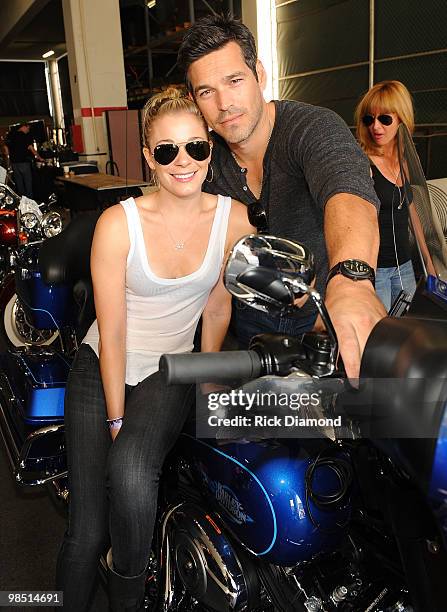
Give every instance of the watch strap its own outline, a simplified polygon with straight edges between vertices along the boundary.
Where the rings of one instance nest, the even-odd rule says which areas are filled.
[[[370,280],[375,287],[375,273],[373,269],[365,262],[362,261],[360,262],[370,270],[363,276],[357,276],[353,273],[349,274],[344,265],[345,261],[350,261],[348,260],[343,260],[334,265],[329,271],[326,280],[326,285],[335,275],[341,274],[350,280],[357,281]]]

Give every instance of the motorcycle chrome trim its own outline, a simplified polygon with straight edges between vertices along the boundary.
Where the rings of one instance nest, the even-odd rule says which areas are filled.
[[[27,319],[23,306],[16,293],[16,298],[12,307],[10,320],[11,330],[15,335],[18,342],[22,342],[24,344],[15,344],[16,347],[23,346],[29,347],[46,345],[55,341],[58,337],[59,331],[47,330],[40,329],[31,324]],[[11,342],[11,339],[7,333],[7,335]],[[33,334],[35,335],[33,339]]]
[[[34,312],[42,312],[48,315],[51,320],[52,320],[54,324],[56,329],[60,332],[60,328],[57,323],[52,314],[48,310],[40,308],[34,308],[27,304],[23,300],[23,302],[28,309]]]
[[[16,443],[11,429],[7,420],[3,405],[3,404],[0,400],[0,434],[4,443],[4,446],[6,450],[9,461],[14,472],[15,472],[19,455],[19,450]],[[4,390],[0,386],[0,391]]]
[[[18,463],[15,476],[17,482],[24,485],[35,486],[46,484],[48,482],[56,480],[67,476],[68,470],[53,474],[46,477],[35,479],[26,479],[23,471],[25,467],[29,452],[32,445],[36,439],[56,433],[64,429],[64,424],[59,425],[52,425],[41,428],[31,433],[26,439],[19,454]]]
[[[330,354],[329,361],[327,365],[327,372],[320,375],[322,377],[331,375],[335,371],[336,363],[338,356],[338,342],[336,333],[326,307],[320,293],[311,287],[308,287],[307,293],[315,304],[322,319],[329,337],[330,343]]]
[[[1,183],[0,186],[0,190],[2,193],[5,192],[15,200],[20,201],[20,196],[19,196],[5,183]],[[0,208],[7,208],[11,207],[15,203],[13,202],[11,203],[5,202],[5,193],[3,198],[1,198],[0,204]]]
[[[69,495],[69,491],[67,487],[68,486],[61,487],[59,482],[57,481],[59,480],[53,480],[52,484],[53,484],[56,491],[56,495],[57,497],[65,502],[68,502]]]
[[[162,608],[163,612],[170,611],[174,598],[175,568],[171,562],[170,557],[170,549],[169,536],[167,532],[167,522],[175,511],[185,504],[183,502],[173,507],[166,512],[163,518],[161,532],[160,561],[160,569],[161,571],[163,558],[165,559],[165,581]]]
[[[244,564],[231,540],[225,532],[224,523],[219,514],[213,511],[213,515],[220,526],[195,502],[186,502],[176,509],[175,513],[170,516],[171,559],[183,593],[181,597],[177,596],[174,604],[178,605],[186,594],[206,610],[247,610],[249,590],[245,576]],[[174,584],[174,591],[179,593],[179,589]],[[194,570],[193,576],[188,572]],[[242,543],[241,548],[247,549]]]

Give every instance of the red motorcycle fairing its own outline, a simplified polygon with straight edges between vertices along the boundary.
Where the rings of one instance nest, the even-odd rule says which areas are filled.
[[[9,247],[17,244],[17,212],[14,210],[0,210],[0,246],[5,246]]]

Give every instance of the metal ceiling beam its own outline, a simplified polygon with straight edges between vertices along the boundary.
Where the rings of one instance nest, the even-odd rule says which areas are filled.
[[[45,6],[51,0],[2,0],[1,7],[2,18],[0,24],[0,51],[4,50],[35,17]]]

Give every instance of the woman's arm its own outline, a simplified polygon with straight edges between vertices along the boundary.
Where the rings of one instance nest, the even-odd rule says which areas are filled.
[[[422,226],[415,206],[413,202],[409,206],[409,212],[412,226],[415,238],[420,248],[427,270],[428,274],[432,275],[436,277],[437,276],[430,253],[427,246]]]
[[[255,233],[256,229],[248,222],[246,206],[237,201],[233,201],[228,226],[225,250],[224,263],[218,281],[212,290],[210,294],[202,316],[202,333],[201,348],[202,352],[215,352],[220,350],[226,334],[230,320],[231,314],[231,295],[226,289],[224,285],[223,276],[226,262],[233,245],[242,237],[248,234]]]
[[[125,279],[127,255],[129,250],[129,240],[126,225],[125,213],[120,204],[105,210],[98,221],[94,235],[91,256],[91,267],[96,313],[100,337],[99,348],[99,362],[107,409],[107,419],[122,417],[124,413],[125,378],[126,364],[126,316]],[[118,429],[112,430],[112,438],[116,436]]]

